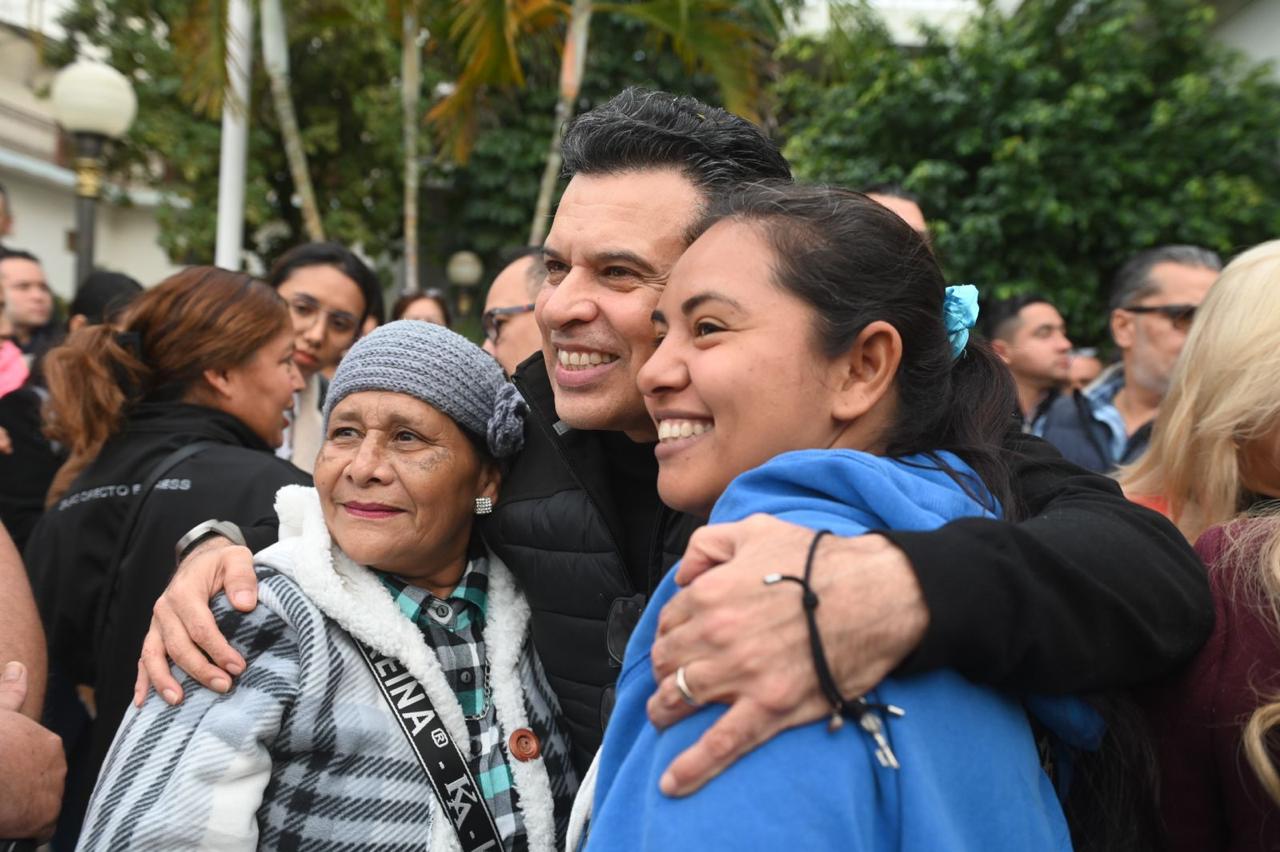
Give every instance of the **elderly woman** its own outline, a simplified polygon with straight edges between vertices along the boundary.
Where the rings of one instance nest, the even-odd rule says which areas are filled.
[[[82,839],[83,849],[186,848],[550,849],[555,846],[575,786],[557,704],[527,637],[528,607],[507,569],[473,533],[473,515],[487,512],[497,498],[502,460],[521,444],[523,406],[496,363],[470,342],[441,326],[404,320],[389,324],[356,343],[336,373],[324,409],[325,439],[315,464],[315,488],[285,487],[276,497],[282,540],[257,555],[262,607],[243,615],[220,597],[214,611],[249,665],[234,690],[224,695],[194,688],[184,705],[169,708],[155,693],[125,719],[94,795]]]

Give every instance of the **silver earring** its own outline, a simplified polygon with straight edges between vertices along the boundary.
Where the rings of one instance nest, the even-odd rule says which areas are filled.
[[[493,502],[491,498],[487,496],[475,497],[475,507],[474,511],[476,515],[486,515],[491,513],[493,508]]]

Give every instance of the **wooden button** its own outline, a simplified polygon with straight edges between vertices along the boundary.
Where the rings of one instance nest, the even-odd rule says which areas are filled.
[[[540,755],[540,741],[534,732],[527,728],[521,728],[513,732],[509,740],[509,750],[513,757],[520,761],[525,762],[535,759]]]

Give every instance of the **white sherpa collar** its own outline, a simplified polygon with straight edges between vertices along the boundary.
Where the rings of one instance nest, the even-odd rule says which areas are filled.
[[[453,740],[461,744],[469,740],[462,708],[447,681],[434,651],[427,645],[421,632],[401,611],[374,572],[353,562],[330,539],[316,489],[291,484],[277,491],[275,506],[280,523],[279,542],[256,556],[258,562],[285,573],[328,616],[353,637],[400,661],[422,685]],[[495,554],[490,553],[488,598],[484,633],[492,696],[502,734],[502,744],[519,793],[518,798],[531,850],[552,850],[555,844],[553,800],[544,760],[518,761],[510,755],[508,742],[513,731],[529,726],[519,670],[529,621],[529,607],[506,566]],[[432,849],[459,849],[456,836],[433,802]]]

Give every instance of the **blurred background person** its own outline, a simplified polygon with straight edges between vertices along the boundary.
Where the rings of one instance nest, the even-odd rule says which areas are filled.
[[[0,429],[5,433],[11,452],[0,452],[0,518],[7,526],[18,548],[22,549],[46,506],[54,477],[65,459],[62,448],[45,436],[42,408],[47,398],[39,355],[58,340],[60,333],[51,321],[52,299],[38,264],[24,256],[11,256],[2,263],[12,277],[13,287],[0,287],[0,303],[7,303],[7,290],[25,288],[23,313],[33,322],[42,323],[28,347],[30,354],[20,355],[20,363],[12,361],[13,349],[0,343],[0,359],[10,365],[0,370],[11,378],[0,387]],[[141,289],[137,282],[115,273],[96,272],[85,280],[72,307],[74,328],[100,320],[104,309],[121,310]],[[7,308],[0,310],[0,335],[8,321]]]
[[[1036,294],[1026,294],[991,301],[983,310],[984,328],[993,350],[1008,367],[1014,378],[1020,411],[1025,428],[1029,429],[1057,395],[1059,389],[1069,378],[1071,343],[1066,334],[1065,322],[1057,309],[1046,297]]]
[[[28,358],[28,366],[59,339],[61,330],[55,321],[53,297],[39,260],[29,252],[11,249],[0,249],[0,286],[5,292],[5,307],[11,338]]]
[[[910,192],[900,185],[886,182],[871,185],[862,190],[863,194],[892,211],[905,221],[928,242],[929,232],[919,196]]]
[[[1280,245],[1278,239],[1253,248],[1230,263],[1205,299],[1172,376],[1171,387],[1155,423],[1149,452],[1134,465],[1120,471],[1126,493],[1160,505],[1195,546],[1208,567],[1217,612],[1213,634],[1193,664],[1179,677],[1152,690],[1149,712],[1157,737],[1163,779],[1161,799],[1171,850],[1280,850],[1280,773],[1274,745],[1280,730],[1280,439]]]
[[[1083,390],[1098,378],[1104,368],[1103,361],[1097,356],[1097,349],[1090,347],[1083,347],[1072,351],[1068,373],[1067,390]]]
[[[57,472],[65,460],[63,448],[49,440],[44,433],[43,405],[48,398],[41,371],[41,364],[36,364],[36,373],[20,387],[7,394],[0,393],[0,427],[8,436],[13,451],[6,456],[0,454],[0,518],[8,527],[17,546],[21,550],[44,509],[60,496],[59,490],[52,487]],[[72,304],[70,326],[74,331],[119,315],[141,291],[141,286],[131,278],[117,273],[94,271],[85,281]],[[65,489],[72,475],[70,471],[59,487]]]
[[[141,284],[130,276],[121,273],[98,269],[90,273],[81,284],[69,307],[67,328],[69,333],[89,325],[117,322],[120,314],[144,291]]]
[[[451,315],[445,294],[437,289],[429,289],[418,293],[403,295],[393,304],[391,320],[409,319],[425,321],[451,328]]]
[[[514,373],[516,366],[536,352],[541,350],[542,338],[533,313],[535,300],[546,275],[541,246],[530,246],[508,252],[509,262],[495,278],[488,291],[482,315],[482,326],[485,336],[483,349],[495,358],[508,376]]]
[[[7,314],[4,288],[0,286],[0,397],[22,386],[29,375],[29,369],[26,358],[13,338],[13,328]]]
[[[310,473],[323,438],[320,415],[327,385],[323,372],[334,368],[359,336],[368,318],[382,319],[384,307],[382,289],[375,273],[351,251],[335,243],[308,243],[293,248],[280,257],[271,269],[268,281],[288,303],[295,336],[295,363],[304,381],[304,388],[297,394],[284,439],[277,452],[278,456],[291,460],[299,469]]]
[[[1197,310],[1222,268],[1218,254],[1197,246],[1173,245],[1145,251],[1131,258],[1118,272],[1111,301],[1110,331],[1122,360],[1104,371],[1087,391],[1061,395],[1050,406],[1033,431],[1055,445],[1068,460],[1093,471],[1109,473],[1118,466],[1136,460],[1147,448],[1154,418],[1169,387],[1170,377]]]
[[[71,774],[57,845],[72,845],[100,763],[131,694],[142,637],[149,625],[152,605],[173,569],[175,542],[210,517],[248,526],[273,515],[273,495],[282,484],[309,483],[309,476],[274,455],[302,380],[292,361],[295,335],[286,303],[269,287],[249,276],[211,267],[194,267],[178,273],[138,298],[117,329],[104,324],[82,328],[45,357],[50,395],[49,432],[70,450],[59,480],[72,479],[64,495],[38,523],[24,551],[48,638],[51,669],[50,726],[65,739],[70,753]],[[77,705],[73,686],[91,686],[96,715],[91,724]]]

